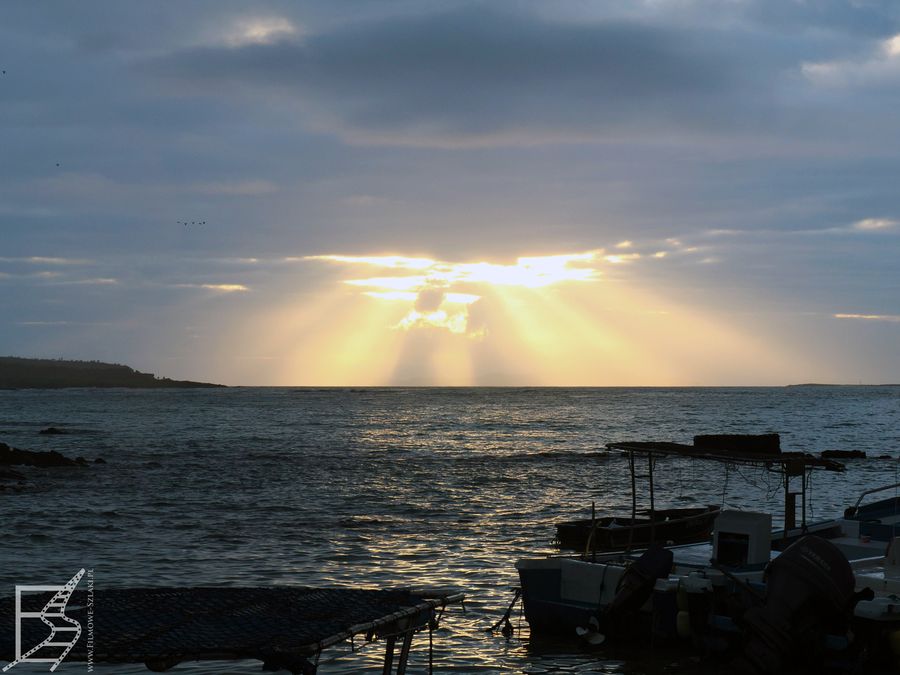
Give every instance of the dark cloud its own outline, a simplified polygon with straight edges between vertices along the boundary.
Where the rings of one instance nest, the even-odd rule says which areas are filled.
[[[219,92],[270,91],[297,100],[319,124],[363,139],[422,142],[512,136],[521,141],[606,136],[623,131],[639,133],[648,128],[734,128],[736,121],[751,124],[763,108],[771,82],[794,57],[771,39],[765,47],[751,34],[667,27],[644,22],[608,20],[582,24],[545,21],[533,16],[471,8],[451,13],[354,25],[327,33],[273,43],[186,49],[144,64],[144,70],[164,79]]]

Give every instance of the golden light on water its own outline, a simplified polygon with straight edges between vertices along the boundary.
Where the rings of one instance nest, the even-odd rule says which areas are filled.
[[[277,327],[261,342],[258,334],[245,337],[267,353],[279,356],[267,374],[257,362],[248,370],[277,383],[350,386],[365,385],[676,385],[749,380],[745,364],[752,363],[761,383],[800,375],[807,362],[758,332],[751,332],[714,314],[693,309],[640,285],[639,265],[659,264],[660,256],[618,253],[614,260],[601,249],[582,252],[517,258],[513,262],[437,260],[429,257],[324,255],[301,259],[332,277],[319,293],[306,293],[253,323]],[[618,274],[626,266],[636,274]]]

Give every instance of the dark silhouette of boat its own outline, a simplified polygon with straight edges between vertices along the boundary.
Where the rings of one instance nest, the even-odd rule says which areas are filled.
[[[560,548],[584,551],[609,551],[636,548],[644,548],[652,543],[673,544],[695,543],[706,540],[710,537],[714,521],[720,510],[718,504],[702,507],[645,510],[639,512],[640,516],[633,519],[629,516],[617,517],[613,516],[560,522],[556,524],[557,542]]]

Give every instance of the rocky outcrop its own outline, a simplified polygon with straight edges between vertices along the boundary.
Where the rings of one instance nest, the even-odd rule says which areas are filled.
[[[42,452],[17,449],[0,442],[0,466],[10,466],[15,465],[41,467],[67,467],[87,465],[87,461],[82,458],[72,459],[55,451]]]
[[[768,434],[718,434],[698,435],[694,436],[693,441],[694,446],[701,449],[728,453],[776,455],[781,453],[779,434],[774,433]]]
[[[842,459],[865,459],[867,455],[866,455],[865,451],[857,450],[826,450],[821,452],[821,458]]]
[[[128,366],[94,361],[79,361],[23,358],[15,357],[0,357],[0,388],[40,388],[94,387],[161,388],[194,388],[221,387],[222,385],[157,377],[153,374],[140,372]]]
[[[49,427],[39,431],[39,434],[44,435],[63,435],[68,433],[68,431],[54,427]]]

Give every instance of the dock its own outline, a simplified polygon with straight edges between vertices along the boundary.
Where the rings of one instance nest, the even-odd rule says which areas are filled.
[[[342,588],[283,587],[260,588],[204,587],[134,588],[60,591],[51,598],[52,593],[21,595],[18,608],[23,616],[20,634],[16,628],[17,598],[0,598],[0,659],[13,662],[18,659],[43,662],[142,663],[152,672],[163,672],[183,661],[253,659],[262,661],[264,670],[285,669],[295,675],[314,675],[324,649],[359,636],[366,641],[385,640],[384,675],[405,673],[414,634],[423,630],[435,630],[446,606],[463,602],[463,594],[444,591],[384,590]],[[22,659],[38,644],[45,646]]]

